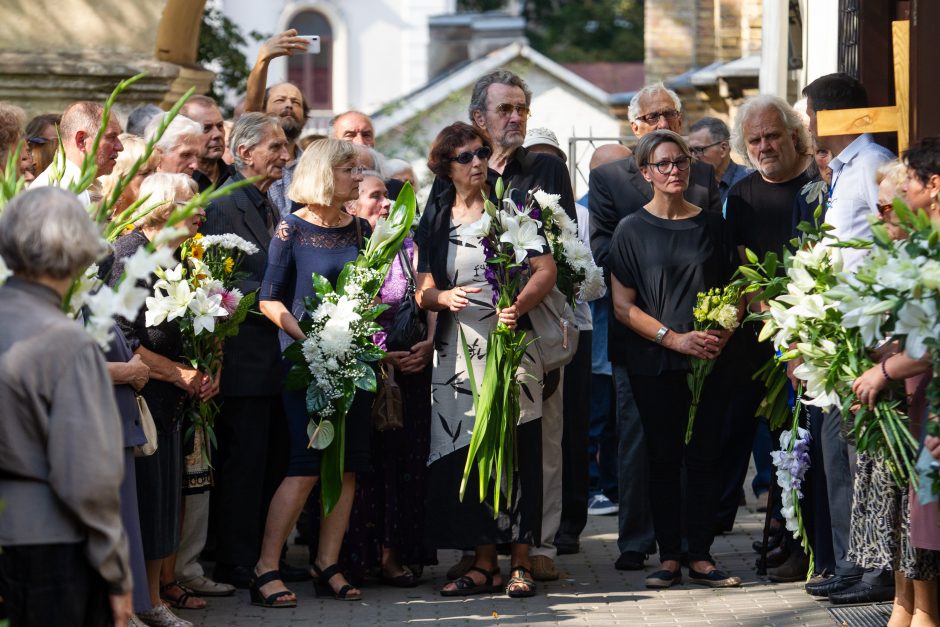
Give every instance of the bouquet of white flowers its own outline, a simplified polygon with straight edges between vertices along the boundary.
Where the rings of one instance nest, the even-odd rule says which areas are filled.
[[[557,285],[573,307],[576,301],[588,302],[604,296],[606,289],[603,272],[595,263],[591,251],[578,236],[577,225],[565,212],[559,203],[560,195],[547,193],[537,188],[529,193],[529,214],[532,219],[542,221],[543,229],[557,267]],[[537,206],[532,206],[531,199],[535,200]]]
[[[314,273],[312,279],[315,295],[305,299],[306,316],[298,322],[307,339],[290,344],[284,355],[294,363],[287,377],[287,389],[306,390],[306,407],[310,420],[308,427],[309,447],[324,450],[321,465],[321,491],[324,513],[329,514],[339,499],[342,488],[345,442],[345,418],[353,402],[357,388],[372,392],[376,390],[377,383],[372,364],[384,357],[385,352],[374,344],[372,336],[382,329],[375,320],[389,306],[375,304],[375,298],[384,282],[391,264],[410,230],[415,218],[415,196],[410,184],[405,184],[387,218],[379,220],[365,248],[355,260],[345,265],[334,286],[324,277]]]
[[[255,292],[244,296],[236,286],[241,276],[237,269],[244,256],[260,252],[255,245],[234,234],[207,236],[197,234],[181,246],[181,261],[174,266],[157,269],[158,280],[153,287],[153,294],[146,298],[145,323],[147,327],[178,319],[184,342],[184,358],[192,367],[213,378],[217,376],[221,367],[223,339],[236,335],[255,300]],[[201,444],[203,459],[209,461],[210,447],[217,446],[213,423],[219,411],[218,405],[211,399],[207,401],[193,400],[189,409],[192,420],[192,427],[186,436],[196,438],[197,444]]]
[[[693,311],[694,327],[695,331],[719,330],[733,330],[739,325],[739,311],[740,293],[735,286],[730,285],[722,288],[712,288],[697,295],[697,302]],[[715,360],[692,357],[690,361],[691,370],[688,376],[688,384],[692,395],[685,438],[686,445],[691,440],[695,417],[698,409],[705,380],[714,368]]]

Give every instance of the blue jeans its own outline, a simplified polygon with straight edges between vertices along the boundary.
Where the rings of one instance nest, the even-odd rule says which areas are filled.
[[[616,503],[618,496],[616,423],[614,387],[612,375],[591,374],[590,420],[588,452],[589,458],[590,495],[601,493]]]

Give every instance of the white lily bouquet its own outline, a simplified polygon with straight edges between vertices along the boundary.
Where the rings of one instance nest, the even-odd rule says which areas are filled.
[[[256,298],[255,292],[243,295],[236,286],[241,277],[237,267],[246,255],[256,254],[259,250],[254,244],[234,234],[204,236],[198,234],[181,245],[181,261],[172,268],[161,268],[156,271],[159,280],[153,285],[153,294],[146,298],[145,324],[149,327],[178,319],[183,337],[184,353],[181,357],[194,368],[213,378],[217,376],[221,367],[223,340],[237,334]],[[208,462],[211,448],[217,445],[213,426],[220,409],[214,400],[203,401],[192,399],[189,409],[193,425],[185,436],[195,438],[196,446],[201,449],[204,460]]]
[[[321,465],[321,496],[325,514],[330,513],[340,497],[344,467],[345,419],[358,389],[375,393],[377,385],[373,364],[385,356],[385,352],[374,343],[373,335],[382,329],[375,320],[389,305],[376,304],[375,299],[402,244],[414,221],[416,203],[413,189],[406,183],[386,218],[379,220],[365,248],[355,260],[345,265],[334,286],[324,277],[314,273],[312,279],[315,294],[304,302],[307,315],[298,322],[307,339],[290,344],[284,355],[294,363],[287,377],[287,389],[306,391],[306,407],[310,420],[308,427],[309,447],[323,450]]]
[[[488,335],[484,379],[478,389],[473,371],[468,347],[461,329],[461,340],[474,400],[475,420],[459,494],[462,501],[474,463],[478,467],[480,503],[484,500],[492,482],[494,495],[494,519],[500,512],[501,484],[507,487],[506,502],[511,504],[512,490],[512,474],[516,467],[516,428],[521,412],[517,374],[529,342],[525,331],[511,329],[501,322]],[[463,235],[479,238],[486,262],[485,278],[493,289],[494,304],[498,310],[511,306],[522,287],[528,267],[528,250],[543,250],[547,243],[539,232],[538,206],[530,193],[524,206],[518,206],[511,198],[510,190],[504,189],[501,177],[494,188],[500,204],[484,199],[485,211],[479,220],[462,228]]]
[[[588,302],[604,296],[606,289],[603,272],[596,264],[590,250],[578,236],[577,226],[560,205],[560,194],[550,194],[537,188],[529,193],[537,204],[530,211],[530,215],[533,219],[542,221],[544,233],[552,252],[557,268],[557,286],[574,308],[576,301]]]
[[[696,306],[693,310],[694,327],[695,331],[722,330],[735,330],[739,323],[739,312],[740,292],[733,284],[722,288],[712,288],[705,292],[698,293]],[[714,368],[716,360],[690,357],[691,370],[687,378],[692,398],[689,411],[685,440],[686,445],[691,441],[694,422],[700,402],[705,380]]]

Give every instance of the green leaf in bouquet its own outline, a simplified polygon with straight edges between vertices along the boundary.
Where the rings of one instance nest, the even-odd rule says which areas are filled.
[[[381,314],[389,309],[390,305],[383,303],[369,308],[361,314],[363,320],[369,321],[373,321],[377,319]]]
[[[504,195],[505,188],[504,187],[504,182],[502,178],[503,177],[499,177],[495,184],[495,194],[498,199],[502,199]]]
[[[779,264],[779,259],[777,254],[773,252],[767,252],[765,255],[764,266],[764,270],[769,277],[773,277],[776,275]]]
[[[329,406],[329,400],[321,389],[313,383],[310,383],[306,389],[305,404],[308,415],[312,416],[321,412]]]
[[[377,382],[374,369],[367,363],[363,361],[357,360],[353,367],[357,374],[355,381],[355,386],[360,389],[374,393],[377,388]]]
[[[369,362],[375,362],[386,356],[386,352],[380,348],[370,343],[372,347],[368,347],[359,353],[359,358],[364,361]]]
[[[312,273],[312,284],[315,292],[320,299],[324,298],[328,294],[334,292],[333,286],[327,278],[317,273]]]
[[[285,379],[285,389],[293,391],[297,391],[306,389],[310,383],[311,379],[311,375],[306,364],[301,356],[301,363],[295,363],[288,372]]]
[[[309,337],[310,334],[314,326],[314,322],[308,318],[304,318],[298,321],[298,325],[303,333],[305,337]]]
[[[739,271],[744,277],[751,281],[755,282],[759,282],[763,280],[763,277],[755,270],[747,266],[740,266]]]
[[[323,419],[318,424],[311,420],[307,429],[309,440],[308,447],[317,450],[324,450],[333,442],[335,435],[335,428],[330,420]]]

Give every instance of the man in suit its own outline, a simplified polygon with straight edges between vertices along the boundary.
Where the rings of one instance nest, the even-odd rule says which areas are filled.
[[[621,348],[624,342],[625,327],[611,316],[609,323],[609,357],[612,364],[615,390],[618,440],[618,463],[619,521],[618,546],[620,554],[614,565],[619,570],[639,570],[643,568],[646,556],[656,551],[647,486],[647,464],[642,425],[634,400]],[[603,165],[591,171],[589,179],[591,223],[591,247],[597,264],[605,266],[612,234],[622,218],[646,205],[653,197],[652,187],[643,177],[632,155],[626,158]],[[639,138],[656,129],[667,129],[679,133],[682,128],[681,102],[677,95],[659,82],[643,87],[631,100],[628,113],[633,132]],[[721,199],[712,166],[700,161],[693,161],[685,199],[707,211],[721,212]]]
[[[268,503],[285,470],[287,435],[286,421],[281,403],[281,359],[276,326],[255,310],[248,315],[237,336],[227,339],[225,343],[221,385],[221,409],[215,427],[219,447],[215,458],[216,486],[212,505],[217,539],[215,580],[246,588],[251,569],[258,559]],[[280,216],[266,195],[269,187],[282,177],[289,156],[285,134],[275,118],[262,113],[245,113],[234,125],[230,139],[235,171],[225,185],[257,176],[261,179],[209,204],[203,234],[233,233],[257,245],[260,251],[244,258],[239,270],[246,274],[239,287],[245,295],[259,288],[266,269],[268,248]]]

